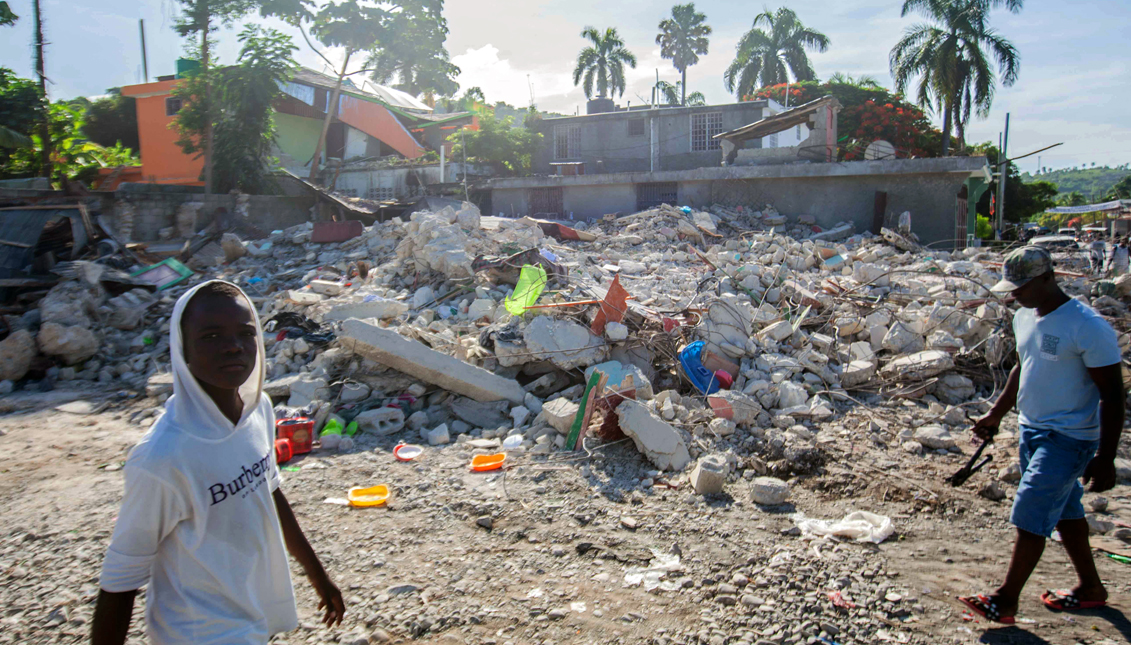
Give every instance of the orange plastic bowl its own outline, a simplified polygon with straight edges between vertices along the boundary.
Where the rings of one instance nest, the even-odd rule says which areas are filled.
[[[501,468],[506,458],[506,453],[499,453],[490,455],[477,455],[472,458],[471,465],[471,470],[481,472],[495,470]]]
[[[366,488],[360,487],[351,488],[348,492],[348,499],[351,506],[358,507],[366,507],[379,506],[384,504],[388,501],[390,494],[388,486],[384,485],[378,485]]]

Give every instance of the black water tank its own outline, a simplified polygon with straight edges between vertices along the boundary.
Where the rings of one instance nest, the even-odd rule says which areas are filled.
[[[615,111],[615,104],[612,98],[598,98],[596,99],[592,99],[587,102],[587,114],[595,114],[611,112]]]

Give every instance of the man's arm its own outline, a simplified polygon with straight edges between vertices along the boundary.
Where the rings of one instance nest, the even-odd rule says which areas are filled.
[[[1008,376],[1003,390],[989,412],[977,421],[971,430],[981,439],[988,440],[997,432],[1001,421],[1008,412],[1016,405],[1020,376],[1020,362],[1013,367]]]
[[[319,609],[325,608],[326,612],[322,622],[329,626],[341,623],[345,611],[343,598],[339,590],[330,579],[305,536],[292,510],[281,489],[276,489],[273,496],[287,550],[303,568],[312,585],[320,598]]]
[[[1083,477],[1084,484],[1092,483],[1089,490],[1096,493],[1112,489],[1116,482],[1116,471],[1114,463],[1124,423],[1124,408],[1125,392],[1122,379],[1122,365],[1117,363],[1112,365],[1088,369],[1090,375],[1100,392],[1100,425],[1101,433],[1100,446],[1096,455],[1086,467]]]
[[[100,590],[92,622],[91,639],[91,645],[121,645],[125,643],[131,620],[134,601],[137,590],[115,593]]]

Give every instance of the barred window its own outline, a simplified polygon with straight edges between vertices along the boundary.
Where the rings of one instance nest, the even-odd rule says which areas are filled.
[[[640,118],[635,119],[628,120],[628,136],[643,136],[646,132],[646,119]]]
[[[381,201],[386,201],[395,199],[395,193],[393,187],[370,187],[367,192],[367,198],[369,199]]]
[[[704,113],[692,113],[691,118],[691,151],[696,152],[720,149],[720,141],[712,138],[722,132],[722,112],[708,112]]]
[[[580,157],[580,125],[563,125],[554,127],[554,160],[573,159]]]

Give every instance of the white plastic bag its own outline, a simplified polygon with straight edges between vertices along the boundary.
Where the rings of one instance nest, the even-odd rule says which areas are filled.
[[[849,538],[861,542],[872,542],[878,544],[882,542],[893,534],[895,530],[890,518],[880,515],[864,511],[853,511],[840,520],[832,521],[807,518],[801,513],[793,515],[793,520],[804,536],[827,537],[832,536]]]

